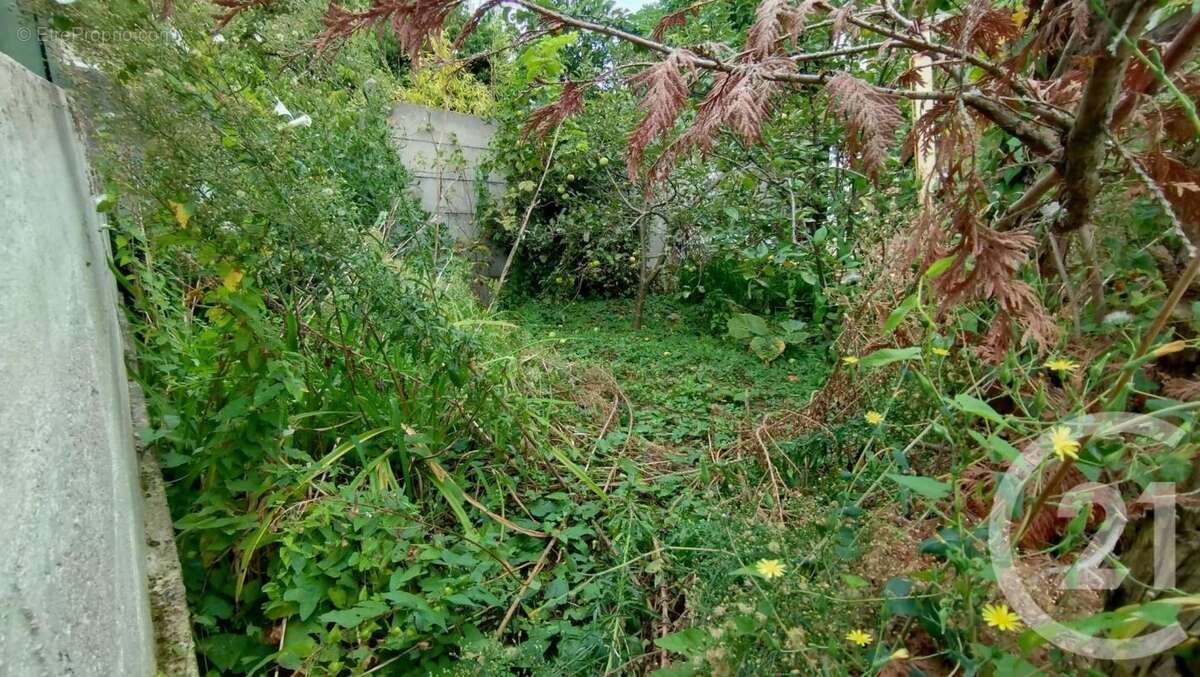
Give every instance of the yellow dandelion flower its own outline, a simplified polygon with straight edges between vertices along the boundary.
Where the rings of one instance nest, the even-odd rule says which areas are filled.
[[[860,359],[859,357],[851,355],[842,357],[842,363],[849,365],[855,365],[859,363]]]
[[[756,572],[765,579],[770,579],[781,576],[785,573],[785,566],[778,560],[772,560],[764,559],[758,561],[755,566]]]
[[[1057,372],[1061,375],[1075,371],[1079,367],[1076,363],[1070,360],[1062,358],[1056,358],[1045,363],[1045,368]]]
[[[946,357],[950,355],[950,351],[944,348],[940,347],[933,347],[931,350],[932,353],[940,357]]]
[[[1152,351],[1151,355],[1156,358],[1182,351],[1187,348],[1186,342],[1182,340],[1175,340],[1160,346]]]
[[[867,423],[871,425],[877,425],[884,421],[884,416],[880,413],[876,411],[868,411],[864,416]]]
[[[1018,616],[1005,605],[1001,604],[996,605],[988,604],[983,607],[982,616],[983,620],[990,626],[1006,632],[1015,631],[1019,629],[1022,624]]]
[[[1072,459],[1077,459],[1080,446],[1079,442],[1073,438],[1069,429],[1063,425],[1052,429],[1050,438],[1053,452],[1061,461],[1068,457]]]
[[[861,647],[870,644],[873,639],[871,634],[859,629],[849,631],[845,636],[846,640]]]

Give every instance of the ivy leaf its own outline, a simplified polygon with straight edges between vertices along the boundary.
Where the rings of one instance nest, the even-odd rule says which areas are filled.
[[[223,671],[232,671],[237,668],[247,665],[267,654],[271,650],[248,635],[240,634],[223,633],[209,637],[201,641],[201,646],[204,656],[214,665]]]

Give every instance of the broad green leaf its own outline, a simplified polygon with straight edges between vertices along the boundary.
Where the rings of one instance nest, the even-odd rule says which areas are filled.
[[[935,279],[944,273],[953,264],[958,255],[950,255],[934,261],[924,273],[924,277],[930,280]]]
[[[707,649],[711,640],[710,635],[703,629],[692,627],[659,638],[654,641],[655,645],[663,649],[689,656],[698,655]]]
[[[784,341],[778,337],[772,336],[767,337],[761,336],[755,336],[751,341],[750,348],[759,358],[768,363],[778,358],[786,349],[786,345]]]
[[[731,316],[727,321],[727,327],[731,337],[741,340],[748,339],[754,336],[768,336],[770,332],[766,321],[762,317],[747,313],[739,313]]]
[[[883,326],[883,336],[891,335],[908,314],[917,304],[919,299],[918,295],[914,293],[910,295],[906,298],[890,313]]]
[[[952,490],[951,486],[947,483],[931,478],[920,476],[901,475],[893,473],[887,473],[888,477],[902,486],[920,495],[932,500],[939,500],[950,494]]]
[[[862,577],[852,574],[842,574],[842,578],[846,585],[852,589],[856,589],[868,587],[870,585],[869,581]]]
[[[382,615],[390,611],[390,607],[385,603],[375,600],[366,600],[348,609],[331,611],[321,615],[318,619],[323,623],[333,623],[344,628],[355,627],[365,621]]]
[[[968,434],[979,444],[983,447],[991,451],[997,459],[1010,463],[1020,456],[1020,451],[1004,439],[995,434],[986,437],[974,430],[967,430]]]
[[[894,349],[890,348],[877,350],[866,356],[861,358],[860,365],[865,368],[877,367],[900,361],[912,360],[918,358],[921,354],[921,348],[916,346],[911,347]]]
[[[1148,621],[1153,624],[1165,627],[1170,625],[1176,622],[1180,610],[1180,606],[1163,601],[1154,601],[1142,604],[1133,611],[1134,617]]]
[[[994,410],[988,403],[968,395],[961,393],[953,397],[952,404],[961,411],[977,416],[996,423],[1004,423],[1004,417]]]

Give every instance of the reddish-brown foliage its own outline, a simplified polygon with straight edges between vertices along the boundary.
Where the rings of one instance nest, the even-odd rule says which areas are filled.
[[[266,6],[273,0],[213,0],[214,4],[226,10],[217,17],[215,30],[220,31],[240,14],[253,8]],[[164,18],[168,18],[173,10],[173,0],[167,0],[164,4],[163,13]]]
[[[945,19],[935,26],[935,30],[955,43],[961,51],[969,51],[973,48],[982,51],[990,56],[998,55],[1003,44],[1016,40],[1022,33],[1010,13],[993,8],[988,0],[973,0],[962,14]]]
[[[568,81],[563,85],[563,89],[558,99],[554,102],[541,107],[530,114],[523,131],[523,136],[527,137],[531,135],[543,137],[563,123],[566,119],[582,110],[584,95],[593,82]]]
[[[1024,338],[1033,342],[1045,351],[1058,337],[1058,328],[1052,317],[1047,314],[1034,289],[1017,276],[1036,242],[1031,234],[1021,231],[998,232],[979,223],[973,200],[964,200],[952,214],[951,229],[961,237],[953,252],[957,258],[934,285],[941,296],[940,305],[943,311],[962,303],[991,299],[998,303],[997,313],[979,349],[982,357],[992,361],[999,361],[1012,343],[1013,337],[1011,323],[1015,321],[1022,329]],[[967,190],[974,193],[980,186],[968,185]]]
[[[460,4],[460,0],[373,0],[372,5],[363,11],[352,11],[336,3],[330,4],[322,20],[323,29],[312,43],[313,48],[319,54],[335,49],[347,38],[370,27],[388,22],[400,46],[414,63],[419,63],[421,50],[430,36],[441,30],[449,14]]]
[[[893,98],[880,92],[869,84],[842,71],[831,77],[825,85],[831,112],[842,120],[846,127],[847,151],[852,158],[856,158],[866,174],[875,179],[895,139],[895,133],[904,120]]]
[[[794,45],[799,35],[803,31],[805,19],[815,6],[815,0],[805,0],[795,7],[791,6],[788,0],[763,0],[756,10],[755,20],[748,31],[744,49],[743,61],[763,61],[779,52],[785,41],[789,41]]]
[[[652,32],[652,38],[657,41],[662,41],[665,36],[666,32],[672,28],[685,26],[687,22],[688,16],[698,16],[700,8],[704,3],[697,3],[666,15],[658,22]]]
[[[660,182],[666,178],[679,158],[696,151],[703,153],[710,151],[722,126],[726,127],[746,143],[755,143],[760,139],[762,125],[769,113],[770,101],[781,83],[772,76],[794,70],[794,64],[786,58],[774,57],[761,62],[739,65],[726,72],[717,72],[712,88],[696,108],[696,116],[692,126],[662,152],[649,171],[650,184]]]
[[[1200,225],[1200,171],[1164,153],[1144,154],[1137,159],[1147,173],[1162,190],[1163,195],[1171,205],[1181,222],[1187,225]]]
[[[688,99],[691,78],[694,68],[685,50],[675,50],[663,60],[632,77],[630,83],[636,88],[644,89],[645,94],[638,107],[644,112],[644,117],[630,135],[625,155],[628,177],[635,182],[646,148],[651,144],[667,135],[673,128]]]

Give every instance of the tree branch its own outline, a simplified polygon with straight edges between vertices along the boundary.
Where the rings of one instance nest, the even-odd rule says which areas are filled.
[[[1110,11],[1111,17],[1105,17],[1106,30],[1097,35],[1091,73],[1076,111],[1075,121],[1065,143],[1063,172],[1065,217],[1055,225],[1058,233],[1070,232],[1080,228],[1089,220],[1091,204],[1100,187],[1099,170],[1104,158],[1106,131],[1112,119],[1117,96],[1132,52],[1132,43],[1144,30],[1152,5],[1146,0],[1117,0]]]
[[[976,92],[963,93],[963,101],[977,110],[1009,134],[1021,140],[1035,154],[1049,156],[1057,155],[1062,149],[1057,137],[1051,130],[1023,119],[1017,112],[998,101],[986,97]]]
[[[1041,198],[1058,184],[1062,177],[1053,168],[1044,174],[1014,203],[1006,211],[996,223],[995,228],[1002,231],[1013,228],[1039,202]],[[1200,13],[1197,13],[1174,38],[1163,54],[1163,70],[1168,76],[1188,59],[1200,40]],[[1132,113],[1141,94],[1153,92],[1159,84],[1156,79],[1138,83],[1126,93],[1114,111],[1110,127],[1118,130]]]

